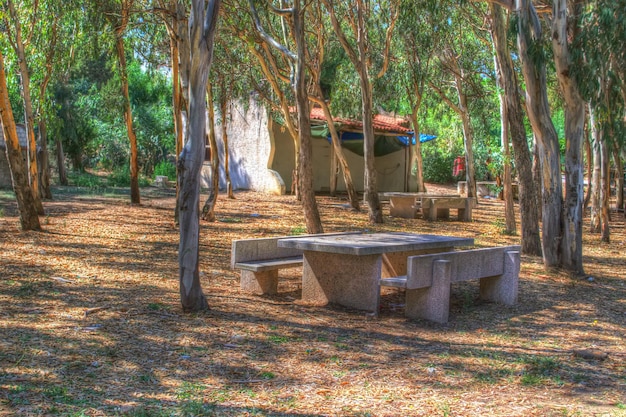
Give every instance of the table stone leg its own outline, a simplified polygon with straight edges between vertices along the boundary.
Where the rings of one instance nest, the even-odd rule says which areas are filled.
[[[241,273],[240,287],[242,291],[258,295],[268,294],[272,295],[277,294],[278,282],[278,271],[276,270],[257,272],[242,270]]]
[[[334,303],[353,308],[370,311],[378,315],[380,296],[379,281],[381,276],[382,262],[382,255],[368,255],[360,256],[309,251],[304,251],[302,291],[302,301],[307,304],[322,305]]]

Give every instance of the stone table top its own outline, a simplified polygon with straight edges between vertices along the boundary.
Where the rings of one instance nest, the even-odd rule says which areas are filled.
[[[384,232],[382,233],[342,234],[315,235],[280,239],[276,242],[279,247],[295,248],[307,251],[316,251],[352,255],[364,255],[381,254],[391,252],[404,252],[460,246],[470,246],[474,244],[474,238],[453,237],[449,236],[395,232]]]

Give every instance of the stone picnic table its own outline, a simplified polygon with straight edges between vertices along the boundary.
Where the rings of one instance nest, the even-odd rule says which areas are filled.
[[[380,194],[382,198],[389,199],[390,211],[390,215],[394,217],[407,218],[413,219],[417,217],[418,212],[421,207],[422,200],[426,198],[461,198],[460,194],[439,194],[419,192],[384,192]],[[429,218],[425,214],[424,218]]]
[[[312,236],[280,238],[277,242],[277,247],[301,249],[303,253],[302,303],[314,305],[325,305],[329,303],[335,303],[343,306],[371,312],[376,316],[379,311],[381,278],[405,275],[408,256],[451,251],[456,246],[472,246],[475,239],[469,238],[396,232],[379,233],[311,235]]]

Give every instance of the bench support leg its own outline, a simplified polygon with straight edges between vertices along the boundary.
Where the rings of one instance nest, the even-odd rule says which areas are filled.
[[[480,297],[484,300],[501,303],[507,305],[513,305],[517,302],[518,292],[518,282],[520,259],[520,251],[509,251],[504,253],[504,271],[502,275],[498,276],[483,278],[480,281]]]
[[[245,270],[241,270],[241,277],[240,286],[242,291],[258,295],[268,294],[272,295],[277,293],[278,283],[278,270],[265,271],[261,272],[256,272]]]
[[[440,260],[433,263],[433,281],[430,287],[417,289],[406,289],[406,300],[405,315],[410,318],[419,319],[425,319],[440,323],[446,323],[448,320],[450,299],[451,261]]]

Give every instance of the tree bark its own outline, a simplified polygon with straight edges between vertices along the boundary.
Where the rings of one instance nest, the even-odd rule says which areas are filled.
[[[39,123],[39,142],[41,147],[38,152],[39,157],[38,159],[38,163],[40,167],[40,194],[46,199],[52,199],[52,196],[50,186],[50,168],[47,143],[48,140],[47,135],[47,126],[44,118],[42,117]]]
[[[24,105],[25,121],[28,140],[28,164],[29,180],[35,207],[39,215],[45,214],[40,195],[39,178],[37,159],[37,145],[34,130],[34,114],[31,96],[30,85],[30,74],[26,58],[24,43],[22,37],[21,24],[12,0],[7,0],[10,15],[14,24],[15,34],[15,38],[12,43],[17,56],[21,79],[22,89],[22,97]]]
[[[63,150],[63,146],[61,141],[62,140],[58,139],[55,141],[56,149],[57,168],[59,176],[59,183],[64,186],[68,186],[68,182],[67,173],[65,167],[65,158]]]
[[[130,103],[128,79],[127,68],[125,54],[124,40],[122,35],[125,29],[125,25],[116,29],[116,47],[120,69],[120,76],[122,84],[122,93],[124,101],[124,117],[130,145],[130,195],[132,204],[140,204],[140,194],[138,176],[139,172],[138,165],[138,159],[137,140],[133,126],[132,111]]]
[[[623,210],[624,206],[624,170],[623,163],[620,156],[620,149],[617,141],[614,140],[612,143],[612,151],[613,159],[616,170],[615,186],[616,192],[616,210]]]
[[[593,160],[594,158],[589,138],[588,133],[585,133],[584,148],[586,156],[587,184],[587,188],[583,204],[583,213],[588,208],[591,197],[592,184]]]
[[[610,154],[606,140],[605,140],[600,143],[601,165],[601,190],[600,194],[601,214],[601,242],[610,243],[610,162]]]
[[[229,157],[228,125],[227,123],[228,117],[228,96],[224,91],[220,98],[220,108],[222,121],[221,126],[222,135],[222,139],[224,147],[224,166],[227,195],[229,199],[234,199],[231,177],[230,178]],[[223,82],[221,86],[224,86]]]
[[[573,66],[581,63],[573,63],[568,38],[573,38],[577,36],[578,28],[577,20],[578,16],[578,6],[572,6],[572,13],[568,13],[568,0],[554,0],[552,18],[552,45],[557,77],[565,101],[565,132],[566,142],[565,169],[565,197],[563,205],[561,253],[561,264],[563,268],[575,274],[580,275],[584,274],[582,254],[583,187],[584,174],[582,152],[585,115],[584,103],[580,94],[576,80],[572,78]]]
[[[411,169],[414,162],[416,169],[416,191],[424,193],[426,192],[426,188],[423,175],[423,159],[420,138],[420,127],[418,115],[418,111],[421,101],[421,97],[419,97],[418,102],[410,115],[411,123],[413,127],[416,144],[411,146]]]
[[[506,39],[506,28],[502,11],[499,6],[493,5],[491,11],[492,19],[492,40],[494,44],[496,60],[501,71],[504,93],[506,104],[507,123],[509,128],[514,152],[514,157],[519,179],[519,201],[522,237],[521,241],[522,253],[529,255],[542,256],[539,222],[539,209],[538,196],[534,181],[531,156],[527,141],[523,117],[523,110],[518,86],[518,82],[510,52]]]
[[[306,48],[303,22],[299,0],[295,0],[292,14],[294,35],[297,49],[293,86],[296,99],[296,104],[298,116],[298,127],[300,140],[299,163],[299,185],[307,229],[307,233],[324,233],[313,187],[312,139],[310,121],[310,112],[305,75]]]
[[[602,184],[602,165],[601,144],[603,141],[603,136],[602,131],[597,124],[596,119],[595,110],[589,103],[589,110],[591,130],[593,142],[593,170],[589,186],[591,187],[590,221],[589,230],[592,233],[600,233],[602,228],[601,202]]]
[[[539,57],[531,57],[529,51],[542,37],[540,24],[535,10],[530,0],[516,0],[518,13],[518,46],[526,88],[526,99],[528,114],[532,128],[540,146],[540,151],[542,195],[542,237],[543,261],[546,268],[557,268],[561,266],[560,246],[561,242],[562,210],[563,204],[559,146],[558,137],[550,115],[550,109],[547,95],[546,68],[545,63]]]
[[[335,156],[342,172],[351,207],[356,211],[360,211],[359,198],[353,183],[350,169],[342,149],[341,141],[335,127],[330,109],[324,100],[321,94],[321,90],[318,82],[317,87],[321,98],[320,103],[323,110],[331,136],[331,140]],[[332,176],[336,178],[336,174]]]
[[[214,102],[211,82],[207,82],[207,100],[208,134],[211,156],[210,162],[211,164],[211,178],[209,186],[209,195],[202,210],[202,219],[211,222],[216,221],[215,208],[219,192],[219,156],[215,131],[215,119]]]
[[[11,174],[13,189],[15,193],[17,202],[21,228],[24,231],[34,230],[38,232],[41,228],[31,188],[28,182],[27,170],[23,163],[22,150],[19,141],[12,110],[8,95],[4,65],[4,58],[0,49],[0,119],[4,136],[6,148],[6,156],[8,161]]]
[[[511,158],[509,140],[509,133],[508,112],[505,94],[505,84],[503,79],[502,70],[499,65],[496,54],[494,54],[494,62],[496,70],[496,82],[500,91],[498,95],[500,104],[501,132],[501,147],[504,160],[503,169],[503,190],[505,205],[505,230],[507,234],[512,235],[516,234],[516,222],[514,208],[514,202],[512,190],[511,167],[510,160]]]
[[[188,312],[204,310],[210,308],[202,291],[199,273],[199,213],[200,173],[204,157],[206,130],[206,107],[205,102],[207,81],[212,59],[214,37],[219,13],[220,0],[210,0],[206,10],[204,0],[192,0],[190,19],[190,35],[191,55],[182,59],[190,59],[189,111],[187,140],[178,162],[178,178],[180,190],[179,198],[180,220],[179,265],[180,293],[183,311]]]

